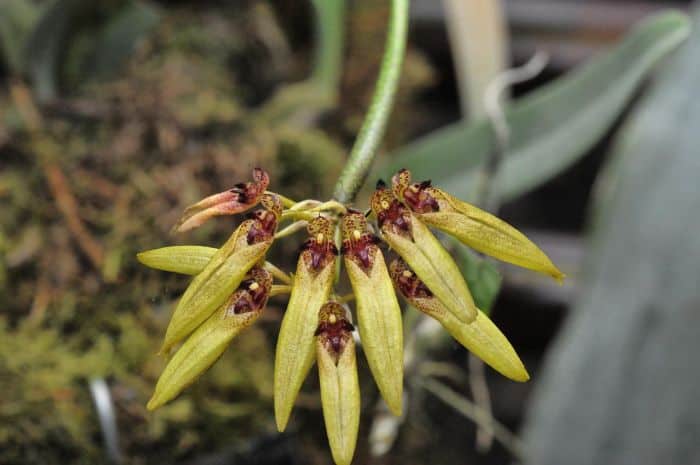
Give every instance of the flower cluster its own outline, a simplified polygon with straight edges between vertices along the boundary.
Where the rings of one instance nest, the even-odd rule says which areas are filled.
[[[351,312],[334,290],[341,259],[352,286],[355,312],[363,352],[383,399],[394,414],[401,415],[403,380],[403,337],[401,309],[395,291],[416,308],[440,322],[457,341],[503,375],[517,381],[529,380],[528,373],[507,339],[475,303],[456,263],[431,231],[430,227],[444,231],[472,248],[499,259],[562,279],[563,275],[537,246],[514,228],[490,214],[453,197],[427,182],[411,183],[410,173],[404,169],[394,176],[390,187],[380,182],[371,199],[371,209],[366,214],[333,201],[323,203],[315,200],[296,202],[268,191],[269,175],[257,168],[253,174],[254,180],[205,199],[187,209],[175,229],[181,232],[198,226],[214,216],[243,213],[259,204],[262,208],[248,216],[220,249],[198,246],[173,246],[139,253],[138,260],[153,268],[195,276],[175,308],[161,352],[168,355],[181,342],[161,375],[147,408],[154,409],[174,398],[213,364],[240,331],[257,320],[271,295],[290,294],[277,341],[274,375],[274,408],[278,430],[284,431],[301,386],[315,361],[318,366],[324,420],[333,458],[338,465],[351,463],[359,426],[360,398]],[[309,235],[299,256],[295,273],[290,276],[264,259],[273,241],[306,226]],[[278,225],[285,221],[292,224],[278,231]],[[385,252],[394,257],[387,267]]]

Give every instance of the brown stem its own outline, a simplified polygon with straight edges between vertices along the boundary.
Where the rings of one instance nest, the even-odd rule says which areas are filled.
[[[56,202],[56,206],[66,221],[69,230],[74,237],[78,246],[85,254],[89,259],[96,269],[101,270],[104,259],[104,251],[101,245],[88,231],[80,217],[78,211],[77,203],[69,185],[68,181],[59,166],[54,162],[44,163],[43,168],[48,184],[50,190]]]

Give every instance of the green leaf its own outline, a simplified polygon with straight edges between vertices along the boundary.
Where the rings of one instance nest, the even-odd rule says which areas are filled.
[[[502,278],[496,266],[491,260],[482,258],[465,246],[454,240],[454,249],[457,253],[457,263],[463,273],[473,297],[474,301],[478,308],[488,315],[499,292],[502,282]]]
[[[543,465],[606,463],[653,465],[660,463],[700,463],[700,451],[689,436],[700,430],[700,405],[697,401],[700,378],[697,356],[700,352],[700,287],[697,280],[700,273],[700,191],[697,184],[700,177],[700,108],[695,97],[700,81],[700,9],[696,3],[692,37],[659,77],[616,137],[612,156],[597,186],[594,217],[576,302],[550,348],[530,402],[529,417],[523,429],[528,458],[523,463]]]
[[[44,11],[27,41],[25,50],[27,69],[39,100],[49,100],[57,96],[62,78],[72,77],[80,83],[93,76],[104,77],[112,74],[132,51],[137,41],[157,23],[159,16],[155,9],[136,0],[115,0],[111,2],[89,2],[82,0],[57,0]]]
[[[74,31],[73,25],[79,16],[80,11],[88,7],[80,0],[56,0],[41,16],[27,41],[25,50],[27,70],[32,80],[37,97],[41,100],[47,100],[55,97],[58,89],[58,70],[61,60],[66,51],[66,42]]]
[[[687,15],[671,11],[653,16],[636,27],[615,47],[574,72],[547,85],[507,107],[505,113],[511,132],[510,146],[505,154],[505,160],[494,182],[494,189],[504,201],[527,192],[550,179],[576,162],[594,143],[600,139],[625,107],[640,84],[658,62],[681,44],[688,36],[690,28]],[[463,199],[472,198],[480,166],[494,148],[494,140],[488,121],[482,120],[472,124],[458,123],[439,130],[398,151],[381,173],[386,178],[399,168],[408,168],[422,179],[430,178],[446,190]]]
[[[24,62],[22,53],[25,45],[25,41],[38,17],[40,10],[38,6],[31,2],[24,0],[5,0],[0,3],[0,61],[4,61],[12,72],[19,74],[22,70]]]
[[[113,76],[120,68],[128,56],[132,54],[139,41],[159,23],[160,13],[153,7],[147,4],[135,1],[128,3],[112,16],[104,27],[97,38],[94,53],[94,77],[105,79]]]

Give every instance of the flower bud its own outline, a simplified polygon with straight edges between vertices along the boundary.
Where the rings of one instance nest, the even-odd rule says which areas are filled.
[[[345,312],[342,306],[335,302],[328,302],[321,307],[318,317],[319,323],[316,333],[315,347],[319,373],[321,397],[325,427],[335,465],[347,465],[351,463],[355,448],[359,426],[360,408],[360,395],[354,341],[352,335],[353,327],[345,317]]]
[[[343,253],[345,264],[355,297],[358,322],[363,349],[368,361],[369,366],[384,399],[392,412],[397,416],[401,414],[402,407],[403,367],[403,333],[400,307],[381,251],[377,245],[378,239],[369,232],[365,216],[359,212],[351,212],[342,218]]]
[[[267,195],[268,209],[255,212],[253,218],[243,222],[220,249],[215,253],[201,272],[195,276],[178,303],[166,332],[165,340],[161,352],[165,353],[175,344],[184,338],[212,314],[238,286],[250,269],[257,263],[261,261],[272,243],[277,224],[277,210],[281,211],[281,206],[277,207],[280,201]]]
[[[523,382],[528,380],[529,376],[522,362],[510,343],[500,330],[496,327],[486,314],[479,310],[475,320],[468,324],[457,319],[453,315],[409,267],[404,260],[399,258],[393,261],[390,266],[390,273],[396,287],[411,305],[439,321],[442,325],[458,342],[501,374],[515,381]]]
[[[333,242],[333,228],[329,220],[319,216],[309,223],[308,230],[310,237],[306,242],[299,257],[290,298],[281,326],[277,342],[274,375],[274,399],[276,420],[279,431],[284,431],[296,398],[303,382],[314,362],[314,332],[318,325],[319,308],[327,301],[334,281],[337,250]]]
[[[266,304],[272,285],[272,277],[269,272],[257,267],[251,270],[247,277],[233,294],[202,324],[192,333],[169,361],[159,379],[152,397],[147,406],[149,410],[155,409],[176,397],[184,389],[193,382],[219,358],[234,337],[242,330],[257,320]]]
[[[253,171],[253,182],[241,183],[226,191],[207,197],[195,204],[188,207],[173,229],[174,232],[183,232],[198,227],[214,216],[239,214],[257,205],[269,184],[269,176],[265,171],[257,167]]]
[[[442,245],[422,222],[406,207],[401,204],[387,188],[379,187],[372,197],[372,209],[376,215],[383,239],[406,261],[431,291],[456,318],[467,323],[472,321],[476,317],[477,309],[468,288],[458,267],[452,258]]]
[[[554,265],[542,250],[516,229],[495,216],[472,205],[455,198],[440,189],[431,186],[429,181],[411,185],[410,172],[401,169],[392,179],[394,194],[418,216],[420,220],[453,236],[473,249],[507,262],[542,273],[547,274],[561,282],[565,275]]]
[[[143,264],[151,268],[167,271],[190,275],[195,275],[199,273],[204,269],[216,252],[217,248],[202,246],[172,246],[149,250],[137,254],[137,259]]]

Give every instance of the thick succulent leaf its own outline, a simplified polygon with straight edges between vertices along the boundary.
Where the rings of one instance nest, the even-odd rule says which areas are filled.
[[[23,70],[24,62],[23,52],[26,40],[40,13],[40,9],[35,3],[24,0],[3,0],[0,4],[0,61],[5,62],[11,71],[18,74]]]
[[[672,11],[655,15],[636,27],[614,48],[573,72],[517,101],[506,108],[505,115],[511,131],[510,145],[505,154],[505,160],[495,181],[495,188],[500,198],[508,200],[536,187],[572,165],[604,134],[625,107],[640,84],[658,62],[681,44],[689,34],[689,22],[685,15]],[[493,134],[486,120],[470,123],[458,123],[439,130],[396,152],[381,174],[387,178],[401,168],[409,168],[422,178],[430,178],[447,191],[465,200],[472,199],[480,166],[494,149]]]
[[[700,10],[696,2],[692,37],[653,85],[617,138],[611,160],[598,184],[591,232],[578,298],[550,349],[536,386],[523,434],[528,455],[524,464],[551,465],[579,465],[595,463],[650,465],[663,463],[700,464],[700,449],[697,441],[700,430],[700,371],[698,367],[700,337],[700,188],[700,107],[696,98],[700,81]]]
[[[57,94],[58,88],[60,62],[67,48],[67,41],[76,28],[74,23],[80,15],[80,10],[93,9],[93,7],[80,0],[55,0],[40,17],[27,42],[25,50],[27,67],[35,89],[37,97],[41,100],[53,99]]]
[[[24,52],[28,72],[32,80],[37,96],[40,100],[49,100],[57,96],[61,80],[68,62],[66,58],[74,50],[80,50],[80,60],[70,62],[79,65],[69,73],[81,79],[92,76],[91,71],[96,70],[103,72],[114,69],[133,49],[134,44],[148,31],[154,26],[158,19],[158,15],[153,8],[136,0],[113,3],[107,2],[92,2],[81,0],[55,0],[41,15],[27,40]],[[90,29],[100,30],[96,43],[93,36],[84,33]],[[89,43],[86,51],[81,48],[81,41]],[[96,24],[103,16],[107,18],[105,22]]]
[[[149,32],[155,28],[160,19],[160,15],[153,5],[138,1],[129,1],[113,15],[101,30],[95,44],[94,61],[92,68],[95,77],[103,79],[113,77],[124,63],[125,59],[131,55],[137,45]]]

